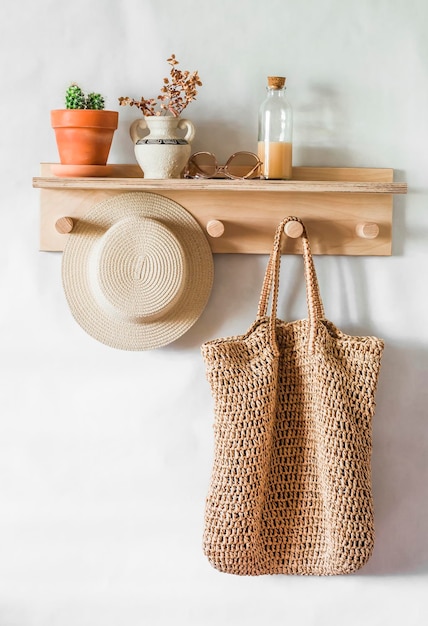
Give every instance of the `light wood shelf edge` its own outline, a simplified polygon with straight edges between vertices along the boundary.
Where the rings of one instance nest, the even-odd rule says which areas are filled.
[[[393,169],[368,168],[329,168],[299,167],[293,168],[293,179],[288,181],[240,180],[218,179],[175,179],[161,180],[143,179],[133,165],[122,165],[118,170],[127,176],[102,178],[90,177],[63,178],[49,175],[50,164],[42,164],[42,176],[33,178],[33,187],[43,189],[98,189],[132,191],[139,190],[156,191],[175,190],[216,192],[217,191],[245,191],[269,193],[275,192],[288,193],[382,193],[403,194],[407,193],[407,183],[392,181]]]
[[[33,187],[40,189],[41,222],[40,235],[40,250],[62,251],[69,235],[58,232],[54,225],[63,217],[78,219],[87,213],[95,204],[118,194],[135,191],[157,193],[176,201],[188,210],[206,231],[213,253],[234,253],[257,254],[270,252],[274,230],[279,221],[287,215],[295,215],[304,221],[309,233],[314,254],[359,255],[387,256],[391,254],[393,195],[407,193],[407,183],[393,182],[393,169],[353,168],[293,168],[293,181],[278,181],[182,180],[148,180],[143,178],[137,165],[117,165],[121,177],[91,178],[61,178],[50,175],[50,164],[42,164],[41,176],[33,178]],[[361,235],[365,223],[378,225],[378,235],[371,239]],[[300,240],[288,240],[285,252],[292,254],[300,253]],[[221,223],[225,230],[220,236],[208,234],[213,221]]]

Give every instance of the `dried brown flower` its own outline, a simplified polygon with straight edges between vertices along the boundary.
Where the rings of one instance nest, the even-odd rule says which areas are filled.
[[[187,107],[189,103],[196,99],[197,91],[197,87],[203,86],[197,71],[192,72],[179,70],[175,67],[179,64],[174,53],[167,59],[167,63],[171,66],[170,77],[163,78],[163,85],[156,99],[145,99],[143,96],[139,101],[129,97],[119,97],[119,103],[122,107],[126,105],[135,106],[141,110],[144,116],[156,116],[165,115],[169,113],[176,117],[180,116],[183,110]]]

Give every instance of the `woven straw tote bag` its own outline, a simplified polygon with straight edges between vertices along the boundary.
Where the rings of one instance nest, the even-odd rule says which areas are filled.
[[[354,337],[343,333],[325,318],[309,243],[304,225],[302,240],[308,310],[308,319],[286,323],[276,318],[281,254],[281,239],[286,222],[297,218],[288,216],[277,228],[261,294],[257,318],[246,334],[207,342],[201,348],[215,405],[213,469],[206,504],[203,549],[211,564],[220,571],[240,575],[284,574],[331,575],[351,573],[364,565],[373,553],[374,527],[371,479],[372,423],[375,406],[374,400],[384,343],[376,337]],[[269,301],[272,313],[267,315]]]

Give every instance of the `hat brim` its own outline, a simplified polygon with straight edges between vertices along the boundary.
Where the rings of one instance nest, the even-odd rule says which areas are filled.
[[[211,249],[202,228],[191,214],[175,201],[156,194],[144,192],[131,192],[115,196],[96,205],[77,223],[70,234],[63,253],[62,268],[62,282],[67,301],[74,318],[87,333],[100,342],[111,347],[124,350],[147,350],[161,347],[173,342],[190,329],[200,316],[206,305],[212,288],[214,267]],[[96,252],[105,237],[112,233],[120,223],[129,223],[132,229],[133,247],[127,252],[128,239],[125,235],[115,234],[114,251],[102,265],[103,278],[118,285],[122,279],[127,281],[128,267],[137,253],[135,249],[146,237],[147,232],[152,235],[150,253],[153,258],[146,271],[153,274],[131,286],[133,291],[137,290],[137,303],[141,314],[118,314],[110,302],[105,302],[94,286],[94,277],[100,270],[100,255]],[[164,288],[173,295],[166,293],[165,298],[170,300],[168,306],[159,305],[155,314],[147,314],[144,299],[149,283],[150,293],[156,305],[162,302]]]

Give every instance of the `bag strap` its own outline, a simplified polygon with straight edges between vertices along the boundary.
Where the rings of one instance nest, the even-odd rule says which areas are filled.
[[[271,344],[276,354],[279,354],[276,336],[277,307],[279,290],[279,281],[281,257],[281,243],[285,225],[291,221],[297,221],[302,225],[303,231],[301,236],[302,240],[308,314],[310,332],[309,337],[309,353],[313,351],[318,320],[324,319],[324,310],[320,295],[317,277],[305,226],[298,217],[289,216],[281,221],[276,230],[272,251],[270,256],[265,275],[258,307],[258,318],[263,317],[267,315],[268,302],[271,295],[271,311],[269,327]]]

